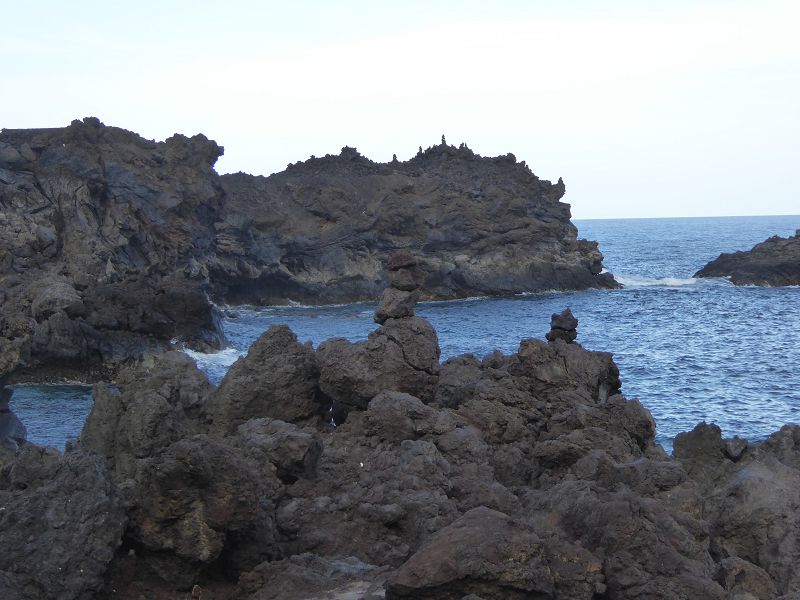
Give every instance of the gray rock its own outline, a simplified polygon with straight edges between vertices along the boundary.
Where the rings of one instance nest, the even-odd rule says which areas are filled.
[[[0,554],[0,587],[4,598],[23,600],[38,600],[42,598],[58,598],[66,600],[91,600],[102,588],[106,570],[120,544],[126,521],[123,503],[101,458],[79,451],[71,451],[62,456],[55,451],[26,444],[15,459],[0,470],[0,537],[3,541],[3,550]]]
[[[410,598],[450,599],[475,594],[488,600],[526,597],[590,599],[605,591],[602,562],[585,549],[559,540],[538,538],[532,526],[501,513],[482,507],[467,512],[453,523],[437,532],[406,562],[389,579],[386,595],[387,600]]]
[[[381,324],[385,323],[388,319],[394,319],[414,317],[414,308],[417,302],[419,295],[417,291],[406,291],[389,287],[385,290],[375,314],[374,318],[375,322]]]
[[[250,419],[265,417],[291,422],[306,422],[319,419],[323,409],[317,391],[319,368],[315,354],[310,344],[300,344],[296,336],[288,327],[281,325],[271,327],[254,342],[246,355],[235,362],[217,388],[208,399],[207,412],[211,421],[211,432],[223,435],[233,433],[239,425]]]
[[[553,314],[551,318],[551,329],[546,335],[546,340],[551,341],[562,340],[567,343],[573,343],[577,337],[577,331],[578,321],[573,315],[570,308],[566,308],[561,314]]]
[[[335,410],[345,413],[354,408],[362,411],[374,396],[385,390],[396,390],[414,395],[425,401],[432,401],[439,370],[439,346],[435,330],[426,320],[416,317],[402,319],[390,319],[363,342],[352,343],[343,339],[333,339],[321,344],[317,352],[320,368],[320,391],[333,401]]]
[[[784,286],[800,285],[800,232],[787,238],[774,236],[756,245],[750,250],[722,254],[695,273],[695,277],[727,277],[736,285]]]

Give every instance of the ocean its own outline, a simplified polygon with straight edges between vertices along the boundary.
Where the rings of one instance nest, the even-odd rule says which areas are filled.
[[[620,370],[625,396],[639,399],[657,419],[657,440],[670,452],[674,436],[702,421],[717,423],[726,437],[737,435],[756,442],[786,423],[800,423],[800,288],[737,287],[722,279],[693,279],[691,275],[722,252],[748,249],[771,235],[791,236],[800,226],[800,216],[574,220],[581,237],[598,241],[607,267],[625,288],[578,292],[550,292],[502,298],[420,303],[417,314],[430,320],[438,331],[443,358],[469,352],[481,356],[496,350],[514,352],[522,338],[545,338],[551,314],[570,307],[579,321],[577,341],[588,349],[612,352]],[[302,341],[311,340],[315,346],[329,337],[363,339],[377,326],[372,320],[374,302],[335,306],[241,307],[226,310],[225,331],[232,346],[215,354],[190,353],[213,382],[218,382],[232,363],[269,325],[287,323]],[[88,386],[17,386],[11,405],[28,429],[30,441],[59,448],[79,434],[92,402]]]

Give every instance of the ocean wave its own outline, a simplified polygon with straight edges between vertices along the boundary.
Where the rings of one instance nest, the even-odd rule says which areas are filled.
[[[625,275],[615,274],[614,277],[622,286],[627,288],[634,287],[676,287],[694,285],[699,281],[694,278],[675,278],[671,277],[657,278],[651,278],[629,275]]]

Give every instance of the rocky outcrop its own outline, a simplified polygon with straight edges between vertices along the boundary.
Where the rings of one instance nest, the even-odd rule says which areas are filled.
[[[405,162],[373,163],[347,147],[339,155],[312,159],[267,178],[241,174],[219,177],[212,168],[223,149],[200,134],[190,138],[178,134],[159,144],[88,118],[59,129],[3,130],[0,134],[0,374],[15,371],[31,380],[68,375],[86,380],[105,378],[126,362],[169,349],[179,342],[200,350],[218,348],[224,341],[216,309],[211,302],[270,304],[296,300],[314,304],[376,299],[390,280],[386,309],[396,316],[406,316],[411,296],[441,298],[615,286],[612,276],[600,274],[602,257],[595,243],[577,239],[567,204],[561,203],[565,184],[542,181],[511,155],[484,159],[463,146],[438,145]],[[413,275],[401,261],[384,272],[385,260],[396,250],[413,251],[419,264]]]
[[[15,456],[0,448],[0,538],[2,545],[0,556],[0,597],[19,600],[38,600],[45,598],[88,600],[96,597],[103,587],[106,572],[120,544],[127,520],[121,495],[109,478],[107,467],[102,458],[76,449],[69,450],[63,455],[28,444]]]
[[[796,566],[800,560],[800,427],[788,425],[759,445],[737,438],[725,440],[716,426],[703,424],[675,439],[673,459],[655,443],[655,422],[640,402],[622,397],[619,371],[608,353],[590,351],[564,339],[522,341],[516,353],[456,357],[439,364],[435,332],[423,318],[389,318],[365,342],[328,341],[315,350],[284,328],[271,328],[215,389],[184,354],[169,353],[121,372],[118,389],[97,384],[92,411],[78,443],[61,456],[28,444],[0,453],[0,539],[13,549],[0,555],[0,590],[12,598],[172,598],[182,595],[219,600],[405,598],[436,600],[539,598],[574,600],[787,599],[800,595]]]
[[[223,149],[201,135],[189,138],[178,134],[159,144],[127,131],[105,125],[90,117],[62,129],[2,130],[0,141],[0,374],[22,367],[90,379],[92,370],[168,348],[172,339],[179,339],[198,349],[219,348],[223,340],[219,320],[207,296],[209,289],[202,264],[213,251],[215,241],[212,229],[224,195],[212,167]]]
[[[347,146],[340,153],[289,165],[286,170],[266,178],[238,173],[219,178],[226,193],[227,219],[218,226],[218,263],[209,266],[218,294],[234,302],[261,304],[282,303],[288,298],[307,303],[329,303],[378,298],[389,281],[384,267],[390,254],[397,249],[409,250],[418,260],[420,296],[424,299],[442,299],[527,292],[617,286],[610,274],[601,274],[603,260],[596,243],[577,239],[577,231],[570,221],[569,205],[559,202],[565,192],[564,183],[541,180],[511,154],[494,158],[481,157],[462,144],[459,148],[443,142],[404,162],[374,163]],[[392,287],[403,289],[396,278]]]
[[[554,341],[558,339],[565,341],[567,343],[573,343],[577,338],[577,331],[578,321],[572,313],[570,308],[567,308],[559,314],[553,314],[551,318],[551,329],[546,335],[547,341]]]
[[[782,594],[800,594],[800,576],[795,567],[800,556],[800,426],[785,426],[761,444],[731,443],[736,440],[723,440],[718,426],[703,423],[690,432],[675,437],[675,454],[705,497],[704,510],[712,536],[711,553],[722,559],[717,577],[724,582],[730,582],[757,598],[775,598],[773,589]]]
[[[750,250],[731,253],[724,253],[706,265],[696,273],[694,277],[727,277],[736,285],[784,286],[800,285],[800,229],[796,234],[787,238],[774,236],[756,245]]]

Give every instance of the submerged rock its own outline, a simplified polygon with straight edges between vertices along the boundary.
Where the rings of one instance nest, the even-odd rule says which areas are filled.
[[[794,235],[784,238],[774,236],[756,245],[750,250],[722,254],[695,273],[694,277],[729,277],[732,282],[737,285],[785,286],[800,285],[800,229]]]
[[[0,557],[0,597],[18,600],[39,600],[43,598],[57,598],[67,600],[89,600],[101,592],[107,570],[119,546],[127,520],[121,495],[113,483],[102,458],[77,450],[68,451],[62,456],[53,450],[40,448],[29,444],[23,447],[18,455],[0,468],[0,537],[3,547]]]

